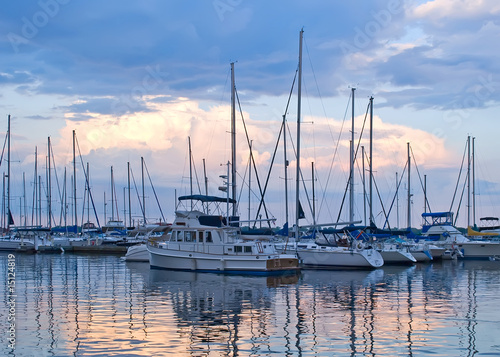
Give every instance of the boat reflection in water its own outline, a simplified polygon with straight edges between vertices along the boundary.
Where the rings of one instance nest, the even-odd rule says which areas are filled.
[[[65,355],[201,356],[328,355],[384,356],[405,355],[500,355],[497,333],[500,316],[496,308],[500,303],[499,261],[443,261],[438,264],[418,264],[411,266],[389,266],[373,270],[304,270],[298,274],[271,276],[248,276],[149,269],[148,264],[122,261],[119,256],[65,254],[59,255],[30,255],[16,254],[16,348],[13,354],[6,344],[0,347],[0,355],[28,356]],[[0,252],[0,273],[7,276],[7,255]],[[0,320],[0,329],[7,331],[7,319]],[[4,283],[0,288],[0,295],[8,296]]]

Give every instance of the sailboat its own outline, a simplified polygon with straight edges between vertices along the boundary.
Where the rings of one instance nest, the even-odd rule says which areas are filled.
[[[283,252],[290,251],[295,251],[300,259],[301,266],[305,268],[377,268],[382,266],[384,261],[379,252],[369,245],[366,245],[352,237],[345,237],[350,242],[345,245],[336,245],[328,244],[328,239],[325,235],[325,232],[320,230],[319,227],[324,226],[338,225],[338,223],[334,224],[314,224],[312,228],[312,234],[307,236],[300,234],[299,223],[299,219],[304,217],[299,198],[300,174],[300,135],[301,113],[301,93],[302,71],[302,54],[303,28],[300,32],[299,49],[298,81],[297,126],[296,169],[296,208],[295,231],[295,239],[290,242],[280,242],[275,245]],[[354,215],[351,214],[351,222]]]

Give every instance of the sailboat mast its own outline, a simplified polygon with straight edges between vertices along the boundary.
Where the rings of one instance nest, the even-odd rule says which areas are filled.
[[[191,144],[191,140],[189,136],[188,138],[188,146],[189,156],[189,160],[190,186],[190,194],[192,197],[193,193],[193,185],[192,166],[192,157]],[[191,205],[191,210],[193,210],[193,200],[190,201]]]
[[[428,176],[424,174],[424,213],[427,213],[427,181],[426,176]]]
[[[32,222],[33,224],[33,219],[34,217],[35,225],[37,226],[39,225],[38,218],[38,183],[37,162],[37,148],[35,145],[35,156],[34,160],[35,160],[34,175],[33,202],[33,206],[34,210],[33,211]]]
[[[26,183],[25,174],[23,171],[23,208],[22,212],[24,213],[24,226],[26,229],[27,223],[27,211],[26,192]]]
[[[78,217],[77,208],[77,200],[76,179],[76,133],[74,129],[73,131],[73,188],[74,194],[73,192],[74,204],[74,223],[75,227],[78,227],[78,222],[77,215]]]
[[[248,167],[249,172],[248,181],[248,218],[249,224],[250,226],[251,214],[251,182],[252,162],[252,146],[253,142],[251,139],[250,144],[250,153]]]
[[[48,138],[48,172],[47,170],[48,178],[47,188],[48,202],[48,228],[52,228],[51,211],[51,146],[50,135]]]
[[[231,64],[231,152],[232,156],[231,161],[231,176],[232,198],[235,201],[237,196],[236,189],[236,125],[235,112],[236,108],[235,103],[235,99],[236,95],[235,90],[235,82],[234,61]],[[232,215],[235,216],[236,214],[236,204],[233,204],[232,209]]]
[[[112,165],[111,168],[111,173],[110,171],[111,177],[111,207],[112,205],[111,220],[113,221],[115,220],[114,211],[114,201],[115,197],[114,186],[113,167]]]
[[[362,176],[363,196],[363,200],[364,224],[367,225],[366,214],[366,204],[367,198],[366,193],[365,166],[365,150],[364,146],[361,146],[362,153],[361,157],[362,157]]]
[[[468,136],[467,141],[468,158],[467,177],[467,224],[468,228],[471,224],[470,225],[471,219],[470,218],[471,213],[470,196],[470,192],[471,172],[471,145],[470,136]]]
[[[476,213],[475,194],[476,194],[475,189],[475,148],[474,150],[475,144],[475,137],[473,137],[472,140],[472,216],[473,220],[472,222],[475,227],[476,223]]]
[[[288,210],[288,169],[287,171],[288,166],[286,140],[286,115],[283,115],[283,121],[282,126],[283,134],[283,138],[284,160],[284,170],[285,192],[285,222],[288,226],[289,221]]]
[[[206,161],[207,160],[203,159],[203,163],[204,181],[205,195],[209,196],[208,195],[208,180],[206,172]],[[205,212],[208,213],[208,203],[205,205],[204,206]]]
[[[370,226],[373,222],[373,208],[372,204],[373,200],[372,201],[373,195],[373,99],[374,99],[371,95],[370,100],[370,122],[369,157],[369,220]]]
[[[407,224],[408,228],[411,228],[411,179],[410,175],[411,171],[411,165],[410,148],[410,144],[408,141],[407,146],[408,166],[408,184],[407,199],[408,203],[407,212]]]
[[[11,175],[10,168],[11,158],[10,160],[11,136],[11,117],[12,116],[8,115],[8,134],[7,141],[8,139],[7,164],[8,168],[7,173],[7,211],[6,209],[7,215],[7,231],[11,230],[10,229],[11,220],[10,203],[10,179]]]
[[[64,198],[63,196],[64,202],[63,206],[64,212],[64,225],[66,228],[67,231],[67,177],[66,166],[64,169]]]
[[[86,177],[87,187],[87,222],[90,222],[90,178],[89,163],[88,161],[86,166],[87,170]],[[82,225],[83,227],[83,223],[82,221]],[[83,233],[83,230],[82,231]]]
[[[146,207],[145,200],[145,190],[144,171],[144,159],[145,158],[141,157],[141,164],[142,182],[142,187],[143,205],[143,224],[146,225],[146,216],[145,205]]]
[[[351,88],[352,94],[352,115],[351,130],[350,153],[350,180],[349,203],[349,219],[351,222],[354,221],[354,160],[355,162],[354,153],[354,111],[355,97],[354,92],[355,94],[355,88]]]
[[[312,180],[312,209],[313,225],[316,226],[316,221],[315,214],[316,210],[315,203],[315,183],[314,166],[314,162],[311,162]]]
[[[296,166],[296,216],[295,225],[296,223],[295,232],[295,238],[298,239],[299,237],[299,220],[300,216],[299,212],[300,202],[299,198],[300,174],[300,134],[301,112],[301,93],[302,71],[302,52],[303,32],[302,28],[300,32],[299,47],[299,55],[298,78],[298,91],[297,114],[297,143]]]
[[[399,185],[398,187],[399,182],[398,178],[398,174],[396,171],[396,210],[397,224],[398,230],[400,226],[399,221]]]
[[[132,226],[131,209],[131,195],[130,190],[131,192],[130,172],[130,162],[127,162],[127,166],[128,182],[128,201],[129,219],[129,226]]]

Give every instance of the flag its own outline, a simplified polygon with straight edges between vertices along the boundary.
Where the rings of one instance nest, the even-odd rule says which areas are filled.
[[[11,213],[10,209],[9,208],[8,215],[8,225],[11,226],[9,225],[13,225],[15,224],[13,218],[12,214]]]
[[[301,219],[305,218],[305,214],[304,212],[301,204],[299,200],[298,214],[298,218]]]

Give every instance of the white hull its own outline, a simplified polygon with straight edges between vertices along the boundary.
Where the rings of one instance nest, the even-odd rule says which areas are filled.
[[[407,252],[400,250],[379,250],[380,254],[381,254],[385,264],[409,264],[417,262],[416,258],[409,252]]]
[[[26,240],[22,241],[17,239],[1,239],[0,242],[0,251],[12,251],[24,249],[33,250],[35,249],[35,246],[33,242]]]
[[[149,262],[149,252],[147,248],[146,244],[140,244],[131,246],[127,249],[127,253],[125,254],[124,259],[125,261],[144,262]]]
[[[306,267],[327,268],[343,267],[356,268],[376,268],[380,267],[384,264],[384,260],[379,252],[373,249],[351,249],[344,247],[315,246],[318,248],[297,248],[296,252],[297,252],[302,266]]]
[[[410,253],[413,255],[417,262],[428,262],[433,260],[433,258],[429,251],[419,250],[410,250]]]
[[[274,272],[292,270],[297,270],[297,259],[295,255],[291,254],[281,254],[269,255],[265,254],[259,255],[252,254],[246,255],[234,255],[214,254],[184,250],[178,250],[148,246],[150,265],[153,268],[181,270],[221,272]]]
[[[480,241],[467,241],[469,242],[457,243],[456,247],[462,254],[464,259],[489,259],[496,258],[500,257],[500,242],[492,241],[478,242]]]

